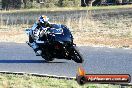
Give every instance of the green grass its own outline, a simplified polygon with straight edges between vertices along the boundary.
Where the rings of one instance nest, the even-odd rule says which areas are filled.
[[[59,79],[55,78],[43,77],[32,76],[27,74],[21,75],[15,74],[17,75],[11,74],[2,74],[1,72],[0,77],[0,88],[120,88],[120,85],[103,84],[86,84],[82,86],[81,86],[78,84],[77,83],[75,80]],[[127,87],[124,88],[132,88],[131,86]]]
[[[33,12],[46,11],[66,11],[79,10],[95,10],[108,9],[114,9],[127,8],[132,8],[132,5],[117,5],[119,6],[116,5],[114,6],[100,6],[86,7],[61,7],[49,8],[45,8],[39,9],[39,8],[25,9],[15,10],[11,10],[5,11],[7,10],[1,10],[0,12],[3,13],[11,13],[24,12]]]

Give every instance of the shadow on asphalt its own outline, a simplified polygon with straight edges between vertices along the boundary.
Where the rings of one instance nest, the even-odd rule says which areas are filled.
[[[67,63],[65,62],[48,62],[44,60],[0,60],[0,63]]]

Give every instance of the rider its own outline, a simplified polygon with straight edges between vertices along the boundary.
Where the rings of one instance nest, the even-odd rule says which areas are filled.
[[[47,16],[43,15],[42,16],[41,15],[36,23],[35,22],[31,29],[30,35],[33,36],[34,34],[35,38],[35,41],[31,43],[30,41],[32,47],[34,50],[37,56],[40,56],[42,54],[42,50],[38,48],[40,47],[38,45],[37,43],[43,43],[45,42],[41,40],[41,37],[43,36],[41,36],[43,32],[44,34],[47,28],[51,28],[51,23],[50,25],[49,18]]]

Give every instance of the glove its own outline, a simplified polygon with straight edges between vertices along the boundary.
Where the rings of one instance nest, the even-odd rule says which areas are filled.
[[[43,30],[40,32],[40,37],[42,37],[45,33],[47,31]]]
[[[40,37],[41,37],[45,34],[49,34],[51,32],[49,30],[51,29],[48,27],[46,28],[42,28],[42,31],[40,33]]]

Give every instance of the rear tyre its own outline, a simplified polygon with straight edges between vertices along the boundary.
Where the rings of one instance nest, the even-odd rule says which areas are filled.
[[[47,62],[52,61],[55,59],[50,57],[50,56],[43,54],[42,53],[42,58],[46,60]]]
[[[77,63],[83,63],[84,60],[81,55],[79,51],[75,46],[73,49],[72,47],[72,51],[71,54],[72,52],[71,58],[72,56],[72,60],[73,60]]]

